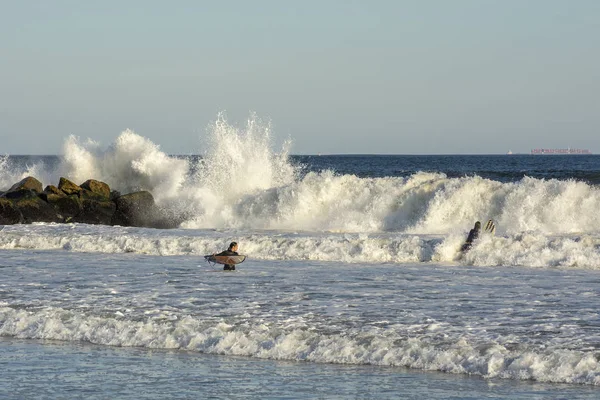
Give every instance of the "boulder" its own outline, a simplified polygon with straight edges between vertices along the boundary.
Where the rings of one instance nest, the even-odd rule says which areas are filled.
[[[83,209],[83,205],[82,202],[77,195],[66,196],[63,192],[63,195],[48,194],[46,201],[54,207],[61,218],[63,222],[71,222],[71,219],[81,213]]]
[[[116,209],[116,204],[113,202],[108,200],[104,201],[98,201],[89,199],[85,199],[81,201],[82,207],[80,212],[69,220],[66,222],[77,222],[91,224],[96,224],[111,225]]]
[[[26,190],[32,190],[38,193],[42,193],[42,185],[40,181],[33,177],[27,177],[12,186],[8,191],[9,192],[21,190],[25,189]]]
[[[66,194],[61,190],[55,186],[53,185],[49,185],[44,189],[43,193],[48,194],[53,194],[61,196],[66,196]]]
[[[112,222],[113,225],[151,227],[157,211],[154,199],[151,193],[147,191],[141,191],[123,195],[115,199],[116,209]]]
[[[23,223],[42,222],[63,222],[63,218],[59,215],[57,211],[53,206],[37,196],[33,197],[26,197],[14,200],[13,205],[19,210],[23,216]]]
[[[13,200],[27,199],[31,199],[38,198],[38,192],[32,189],[20,188],[16,190],[9,191],[3,194],[3,197],[7,199]]]
[[[0,224],[8,224],[42,222],[78,222],[82,223],[162,228],[175,228],[182,222],[181,218],[157,206],[151,193],[147,191],[143,191],[122,195],[117,191],[111,190],[107,184],[90,178],[80,186],[61,176],[58,186],[49,185],[42,191],[41,183],[33,177],[29,177],[12,186],[7,192],[0,192]]]
[[[163,229],[174,228],[180,225],[161,210],[161,208],[157,207],[151,193],[147,191],[140,191],[121,196],[115,199],[116,209],[112,222],[113,225],[148,227]]]
[[[89,179],[79,186],[82,188],[99,195],[109,200],[111,194],[110,187],[106,183],[92,179]]]
[[[12,201],[8,200],[9,199],[0,198],[0,224],[5,225],[14,224],[18,224],[23,222],[23,216],[19,209],[14,205]]]
[[[45,201],[50,203],[54,202],[56,198],[63,197],[67,197],[67,196],[63,191],[59,190],[56,186],[50,185],[48,185],[44,190],[43,192],[39,194],[40,198],[41,198]]]
[[[83,190],[82,188],[71,181],[63,177],[61,177],[59,181],[58,189],[59,189],[63,192],[68,195],[78,194]]]
[[[109,197],[107,197],[102,194],[97,193],[86,189],[82,189],[78,194],[79,198],[83,200],[86,199],[98,201],[110,201]]]

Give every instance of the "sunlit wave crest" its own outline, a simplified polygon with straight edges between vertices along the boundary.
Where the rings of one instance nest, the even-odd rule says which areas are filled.
[[[495,219],[498,233],[514,234],[536,232],[547,235],[594,233],[600,230],[600,189],[593,185],[573,180],[548,180],[526,177],[517,182],[504,183],[476,176],[449,178],[443,173],[419,172],[407,177],[368,178],[326,170],[308,173],[290,159],[291,141],[286,141],[280,150],[274,150],[272,124],[251,114],[244,126],[235,126],[221,113],[208,127],[201,141],[203,147],[199,157],[170,156],[150,140],[130,130],[125,131],[105,150],[96,142],[71,136],[65,141],[62,161],[56,171],[47,171],[40,165],[28,166],[26,171],[15,171],[4,158],[0,160],[1,183],[6,187],[30,173],[49,184],[56,184],[61,175],[79,184],[88,179],[99,179],[122,193],[140,190],[151,191],[159,205],[182,217],[184,228],[235,229],[268,229],[364,233],[393,232],[412,234],[462,234],[477,220]]]

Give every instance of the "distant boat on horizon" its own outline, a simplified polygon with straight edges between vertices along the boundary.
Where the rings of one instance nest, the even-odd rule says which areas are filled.
[[[545,155],[568,154],[574,154],[589,155],[593,153],[590,150],[586,149],[574,149],[570,148],[556,149],[536,148],[538,149],[532,149],[530,154],[535,155]]]

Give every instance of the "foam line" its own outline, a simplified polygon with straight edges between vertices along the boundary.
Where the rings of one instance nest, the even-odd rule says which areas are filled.
[[[341,334],[320,330],[258,324],[232,324],[225,321],[216,322],[204,321],[190,316],[129,321],[120,316],[91,316],[56,308],[28,311],[2,307],[0,311],[0,335],[28,339],[44,339],[70,341],[81,341],[104,345],[186,350],[212,354],[221,354],[283,360],[347,364],[367,364],[389,366],[402,366],[419,369],[511,379],[600,385],[600,365],[594,353],[550,348],[542,350],[525,346],[511,350],[500,343],[481,343],[467,336],[437,340],[431,337],[408,337],[393,328],[352,328]]]

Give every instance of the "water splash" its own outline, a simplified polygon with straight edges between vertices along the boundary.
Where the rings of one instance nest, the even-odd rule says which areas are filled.
[[[107,150],[101,150],[97,142],[90,140],[82,143],[78,137],[70,136],[66,141],[64,147],[64,160],[59,170],[61,174],[79,184],[88,179],[96,179],[106,182],[112,188],[126,193],[141,190],[147,190],[153,193],[158,202],[177,197],[181,187],[186,178],[189,168],[187,160],[171,157],[161,151],[159,146],[130,130],[125,130]]]
[[[476,176],[451,178],[441,173],[419,172],[407,177],[362,178],[349,174],[342,175],[329,170],[303,174],[300,168],[289,160],[290,141],[285,142],[280,151],[273,150],[273,131],[271,123],[251,114],[246,123],[239,126],[231,124],[222,112],[206,129],[201,157],[178,158],[165,154],[158,145],[130,130],[122,132],[111,146],[104,150],[93,140],[83,141],[74,136],[67,138],[61,163],[57,171],[46,171],[41,164],[15,170],[6,156],[0,159],[0,182],[6,187],[31,174],[44,182],[55,184],[62,175],[79,184],[88,179],[99,179],[122,193],[140,190],[152,191],[157,202],[182,220],[184,228],[249,229],[270,229],[364,233],[391,232],[421,235],[440,234],[464,235],[476,220],[495,219],[499,234],[518,234],[524,232],[537,232],[545,235],[591,233],[599,232],[600,187],[570,180],[547,180],[526,177],[517,182],[504,183]]]
[[[220,113],[214,123],[208,127],[203,158],[199,161],[193,178],[195,191],[187,193],[188,198],[195,200],[188,203],[195,212],[196,216],[186,223],[185,227],[225,227],[246,226],[252,220],[252,215],[257,215],[256,207],[271,207],[271,204],[262,204],[248,203],[246,199],[260,197],[265,193],[272,192],[278,188],[293,184],[297,180],[298,169],[289,162],[288,155],[291,142],[287,140],[279,152],[272,151],[272,127],[270,121],[263,121],[253,113],[242,128],[229,124],[224,114]],[[250,220],[243,219],[243,215],[250,216]]]
[[[0,156],[0,191],[9,189],[10,187],[24,178],[31,176],[35,177],[42,182],[49,181],[51,174],[48,167],[44,162],[39,160],[28,162],[23,166],[17,166],[12,163],[10,155]]]
[[[204,150],[201,158],[195,160],[191,158],[186,159],[170,156],[161,151],[159,146],[130,130],[123,131],[108,149],[102,150],[97,142],[90,140],[84,141],[72,135],[65,142],[63,159],[57,175],[66,177],[78,184],[88,179],[96,179],[106,182],[112,188],[124,193],[141,190],[148,190],[153,194],[158,204],[176,214],[185,215],[188,221],[183,226],[217,228],[243,226],[253,223],[253,219],[239,219],[241,215],[255,213],[244,210],[247,198],[294,183],[297,179],[298,169],[287,160],[291,143],[287,140],[279,153],[272,150],[272,127],[270,121],[265,121],[251,114],[244,127],[238,127],[228,122],[224,114],[220,113],[214,123],[208,127],[204,141]],[[268,226],[269,219],[261,226]]]
[[[220,113],[213,125],[208,128],[208,140],[202,163],[199,167],[196,177],[203,186],[217,192],[224,193],[225,197],[236,197],[242,194],[254,192],[292,183],[296,176],[296,169],[288,162],[289,142],[284,143],[283,149],[278,153],[273,152],[271,148],[272,130],[271,122],[261,120],[254,113],[250,116],[244,128],[239,128],[232,125],[227,121],[224,114]]]

